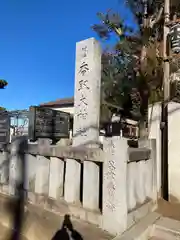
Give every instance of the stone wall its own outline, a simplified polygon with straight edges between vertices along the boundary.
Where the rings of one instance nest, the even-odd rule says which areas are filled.
[[[13,196],[16,192],[16,185],[20,178],[20,165],[21,157],[24,156],[26,175],[24,186],[27,197],[27,201],[60,214],[69,214],[94,224],[114,235],[119,234],[128,228],[138,220],[156,207],[157,194],[156,179],[156,163],[155,140],[149,141],[147,147],[133,149],[128,146],[127,139],[119,137],[104,138],[103,150],[99,148],[79,147],[72,147],[50,146],[43,149],[41,145],[29,144],[27,150],[22,151],[19,157],[15,150],[16,140],[10,147],[11,152],[0,154],[1,166],[1,193]],[[9,172],[7,172],[7,166],[9,166]]]
[[[180,119],[180,103],[170,102],[168,105],[168,153],[169,165],[168,163],[169,169],[169,187],[170,199],[174,202],[180,202],[180,193],[179,189],[180,175],[180,163],[179,159],[180,153],[180,146],[179,148],[180,140],[180,129],[179,125]],[[161,105],[162,104],[158,103],[153,106],[153,110],[151,115],[152,105],[149,109],[150,134],[149,137],[151,138],[155,138],[157,143],[157,181],[159,194],[161,191],[161,132],[160,128],[161,114]]]

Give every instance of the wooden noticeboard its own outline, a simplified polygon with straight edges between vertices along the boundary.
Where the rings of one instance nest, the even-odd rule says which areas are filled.
[[[62,138],[69,138],[70,117],[70,114],[65,112],[59,111],[44,107],[36,107],[32,106],[34,107],[30,107],[29,114],[29,138],[31,141],[35,141],[39,138],[48,138],[57,141]]]
[[[7,111],[0,111],[0,148],[3,148],[1,147],[9,143],[10,139],[10,119],[9,115]]]
[[[177,24],[172,25],[170,29],[169,36],[170,41],[171,49],[174,54],[176,54],[180,53],[180,23],[175,23]]]

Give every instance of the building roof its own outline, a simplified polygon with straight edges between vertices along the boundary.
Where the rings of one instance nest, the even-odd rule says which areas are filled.
[[[57,100],[44,103],[41,103],[40,106],[49,107],[60,107],[73,106],[74,104],[74,97],[70,97],[70,98],[57,99]]]

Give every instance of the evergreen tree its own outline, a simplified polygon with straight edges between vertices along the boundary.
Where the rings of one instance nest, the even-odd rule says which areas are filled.
[[[8,84],[6,80],[2,80],[1,78],[0,83],[0,89],[4,89]]]
[[[102,57],[102,101],[116,105],[124,109],[123,113],[139,120],[141,128],[144,128],[145,123],[147,123],[147,109],[149,103],[154,103],[158,101],[162,101],[163,97],[162,85],[163,83],[163,60],[162,56],[164,15],[164,0],[159,0],[155,1],[149,0],[127,0],[127,7],[133,16],[136,26],[135,28],[129,27],[124,20],[119,14],[109,11],[106,13],[97,13],[101,23],[93,25],[93,29],[97,32],[101,39],[105,40],[114,37],[119,37],[117,42],[111,51],[105,51]],[[174,0],[171,4],[171,19],[175,16],[178,17],[180,12],[180,2]],[[171,83],[171,99],[178,95],[179,84],[176,80]],[[171,65],[171,73],[172,73],[178,70],[177,65],[172,60]]]
[[[8,84],[6,80],[0,80],[0,89],[4,89]],[[0,107],[0,111],[5,110],[5,108],[4,107]]]

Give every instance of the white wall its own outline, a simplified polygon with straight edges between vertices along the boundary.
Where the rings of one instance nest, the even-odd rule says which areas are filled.
[[[63,108],[64,107],[60,108],[54,108],[52,109],[57,110],[69,113],[73,115],[74,113],[74,107],[69,107]]]
[[[156,151],[157,169],[157,188],[160,195],[161,187],[161,133],[160,129],[161,113],[161,108],[160,104],[157,104],[153,106],[153,109],[151,105],[149,108],[148,114],[149,116],[149,138],[154,139],[156,139],[156,145],[157,151]],[[150,111],[153,110],[152,112]]]
[[[169,117],[168,118],[169,122],[168,143],[169,153],[168,151],[169,163],[169,190],[171,197],[172,195],[172,200],[176,200],[180,202],[180,186],[179,188],[180,180],[180,103],[170,102],[168,108]],[[156,138],[157,140],[157,167],[158,171],[157,176],[157,180],[159,188],[160,190],[161,172],[161,133],[159,125],[160,123],[161,109],[160,104],[156,104],[153,109],[152,123],[150,129],[150,138]],[[150,111],[151,107],[149,110],[149,117],[150,115]]]
[[[171,195],[179,200],[177,201],[180,201],[180,186],[179,188],[180,180],[180,104],[178,103],[170,103],[169,106],[169,144],[168,142],[169,150],[169,185]]]

